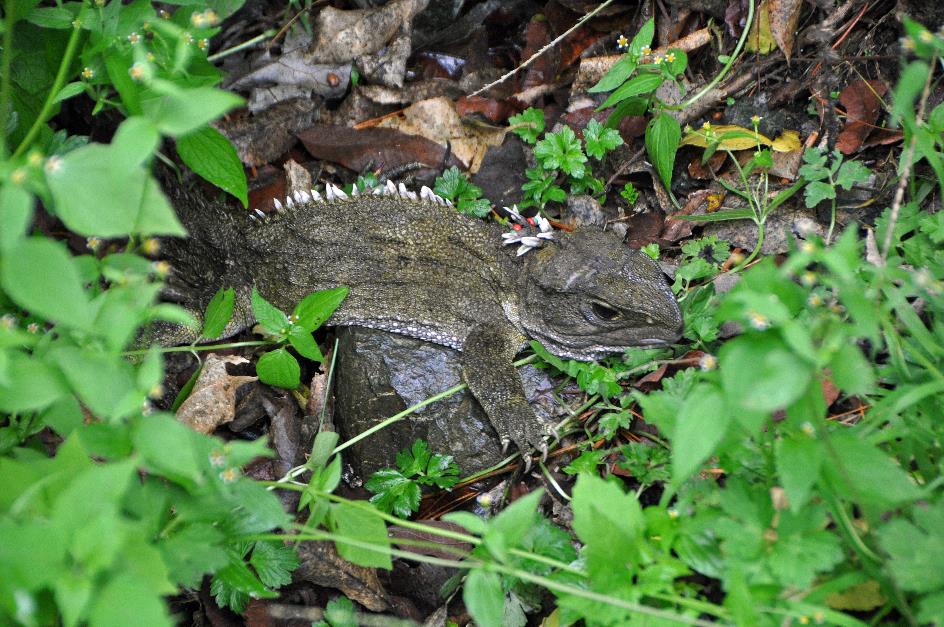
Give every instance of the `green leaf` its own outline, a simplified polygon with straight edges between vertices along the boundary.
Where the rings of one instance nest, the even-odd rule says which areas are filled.
[[[42,7],[32,9],[25,17],[26,21],[44,28],[57,29],[67,29],[72,28],[72,23],[75,18],[73,12],[64,7]],[[29,4],[35,4],[33,1]]]
[[[605,109],[631,97],[652,93],[661,85],[664,79],[662,75],[657,73],[646,72],[637,75],[627,81],[614,91],[596,110],[599,111]]]
[[[177,151],[183,161],[197,174],[240,200],[244,207],[248,206],[248,191],[246,178],[242,163],[235,149],[229,140],[213,127],[207,126],[178,138],[176,144]]]
[[[850,190],[854,184],[867,182],[871,173],[870,169],[858,161],[844,161],[837,172],[836,179],[836,184],[846,190]]]
[[[520,546],[524,538],[535,523],[539,515],[538,508],[544,490],[538,489],[515,501],[489,522],[483,537],[483,541],[490,552],[496,559],[503,560],[508,559],[507,550]]]
[[[139,410],[146,396],[137,389],[131,365],[125,361],[87,351],[83,351],[74,346],[64,346],[53,351],[52,357],[59,366],[71,386],[80,399],[93,413],[106,419],[115,420],[125,417]]]
[[[375,493],[369,500],[379,509],[405,519],[410,517],[419,507],[421,495],[420,487],[416,482],[399,471],[391,469],[383,469],[373,473],[364,486],[369,491]]]
[[[197,445],[197,434],[170,416],[164,415],[153,415],[139,418],[133,425],[133,439],[136,451],[143,459],[149,469],[186,486],[195,486],[204,482],[204,460],[200,459],[201,449]]]
[[[803,394],[812,375],[811,366],[790,351],[779,338],[769,333],[740,336],[726,343],[719,352],[719,368],[726,398],[735,407],[754,411],[769,412],[785,408]]]
[[[511,116],[508,121],[511,126],[511,130],[523,140],[532,145],[536,143],[537,139],[544,130],[545,124],[544,113],[542,109],[537,109],[533,107],[529,107],[524,111],[517,115]]]
[[[501,579],[497,573],[489,572],[479,569],[474,569],[469,573],[463,588],[463,601],[476,623],[482,627],[499,627],[503,626],[505,594],[502,588]]]
[[[913,511],[914,522],[900,518],[892,520],[878,530],[879,544],[891,557],[887,564],[895,580],[903,589],[918,592],[940,591],[944,584],[944,571],[940,568],[944,555],[944,501],[940,500],[936,503],[916,506]]]
[[[667,190],[671,190],[671,180],[677,151],[681,135],[681,130],[678,120],[665,113],[661,113],[648,124],[645,136],[646,149],[651,161]]]
[[[607,128],[594,119],[591,118],[583,132],[586,145],[586,151],[588,155],[601,160],[605,154],[618,146],[623,144],[623,140],[615,129]]]
[[[0,231],[0,253],[5,254],[9,253],[14,246],[22,240],[32,222],[34,198],[26,189],[12,184],[6,184],[0,190],[0,223],[3,227]]]
[[[158,545],[173,580],[187,587],[198,587],[204,575],[216,571],[229,563],[229,557],[224,545],[225,535],[210,523],[187,524],[174,530],[170,536]]]
[[[271,334],[280,337],[287,335],[290,329],[290,323],[286,314],[277,308],[268,301],[253,287],[251,295],[251,305],[254,316],[260,325]]]
[[[857,432],[833,432],[830,436],[831,461],[823,466],[823,474],[843,497],[860,504],[872,504],[889,508],[921,497],[922,491],[913,483],[904,469],[880,449],[861,439]]]
[[[625,54],[607,73],[599,82],[588,90],[592,93],[610,91],[623,84],[636,68],[639,57],[643,48],[651,45],[654,38],[654,19],[650,18],[640,29],[633,38]]]
[[[745,219],[753,219],[755,215],[754,211],[750,209],[733,209],[731,210],[719,211],[714,213],[699,215],[679,215],[673,216],[673,219],[677,219],[694,222],[706,223]]]
[[[707,384],[699,384],[690,392],[679,413],[672,438],[672,450],[673,480],[677,485],[692,475],[713,452],[726,434],[731,415],[720,392],[715,386]]]
[[[318,291],[308,295],[298,303],[293,312],[297,325],[310,332],[320,327],[334,312],[349,293],[349,289],[346,285]]]
[[[124,152],[121,146],[115,148],[98,144],[90,144],[74,150],[62,157],[60,164],[46,176],[55,204],[56,212],[70,230],[84,236],[119,237],[130,234],[182,236],[186,233],[169,203],[154,179],[142,166],[122,164],[116,157]]]
[[[804,195],[806,207],[810,208],[814,207],[824,200],[832,199],[836,198],[835,187],[830,183],[822,181],[810,181],[805,188]]]
[[[342,596],[329,600],[325,608],[324,616],[331,627],[358,627],[357,616],[355,615],[353,602],[346,597]]]
[[[31,357],[19,351],[9,351],[8,356],[6,381],[0,385],[0,410],[11,413],[17,413],[46,407],[69,393],[69,389],[60,372],[38,357]]]
[[[288,338],[291,345],[301,355],[306,358],[320,363],[324,361],[324,357],[320,350],[317,343],[310,332],[298,325],[292,325]]]
[[[568,126],[564,126],[559,132],[547,134],[544,139],[537,143],[534,150],[534,154],[545,170],[560,170],[576,179],[584,176],[587,158],[582,151],[580,143],[572,129]]]
[[[287,389],[296,389],[300,384],[300,367],[297,361],[288,351],[280,348],[264,354],[258,360],[256,368],[260,381],[267,384]]]
[[[777,472],[788,498],[791,511],[799,513],[807,503],[812,489],[818,479],[825,454],[822,443],[801,433],[793,437],[789,437],[778,440],[775,447]]]
[[[875,392],[875,375],[873,367],[854,343],[841,344],[829,363],[833,381],[842,391],[852,394],[862,395]]]
[[[383,568],[389,570],[393,567],[389,553],[390,543],[385,524],[379,516],[367,510],[361,505],[338,503],[332,508],[329,521],[333,530],[342,537],[354,539],[361,543],[367,543],[377,547],[375,549],[351,545],[340,540],[335,541],[338,552],[343,558],[360,566]]]
[[[86,86],[83,82],[72,82],[65,85],[56,96],[54,100],[56,104],[76,96],[85,92]]]
[[[20,241],[4,257],[0,272],[0,280],[6,294],[21,307],[48,320],[81,330],[87,330],[91,323],[92,313],[75,263],[63,244],[49,239],[33,238]]]
[[[141,581],[131,573],[122,573],[96,591],[89,612],[89,625],[129,625],[134,624],[158,627],[165,626],[171,627],[174,623],[169,616],[160,592],[153,589],[148,583]]]
[[[614,483],[605,481],[594,474],[583,474],[578,477],[573,493],[573,529],[584,545],[583,553],[587,563],[587,570],[596,590],[601,592],[621,587],[619,581],[631,576],[642,555],[642,537],[645,525],[641,508],[634,496],[625,493]]]
[[[297,553],[292,547],[271,541],[256,541],[250,560],[250,564],[255,570],[262,582],[270,588],[278,588],[291,583],[291,573],[300,563]]]
[[[156,127],[153,122],[143,117],[131,117],[122,122],[116,132],[110,145],[109,154],[114,171],[137,168],[149,160],[157,148],[160,141],[160,136]]]
[[[211,87],[181,88],[169,83],[155,82],[155,88],[163,92],[158,97],[142,100],[142,107],[148,117],[153,120],[163,134],[178,136],[194,132],[230,110],[243,104],[244,100],[235,94]]]
[[[220,288],[207,306],[204,316],[204,322],[201,337],[208,339],[218,338],[223,332],[227,324],[231,321],[233,314],[235,302],[235,290],[232,288]]]

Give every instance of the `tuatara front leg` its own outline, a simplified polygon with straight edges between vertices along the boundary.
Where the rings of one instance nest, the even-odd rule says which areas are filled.
[[[549,429],[528,404],[519,375],[513,365],[513,358],[525,338],[510,326],[488,323],[476,326],[466,339],[462,349],[463,378],[476,398],[482,406],[500,437],[504,446],[512,440],[525,456],[532,448],[546,453],[547,448],[546,437],[549,433]]]

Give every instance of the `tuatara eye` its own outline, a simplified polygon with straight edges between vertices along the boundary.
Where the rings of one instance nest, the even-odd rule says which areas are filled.
[[[600,319],[606,321],[611,321],[617,319],[621,315],[619,311],[600,301],[591,301],[591,308],[594,315]]]

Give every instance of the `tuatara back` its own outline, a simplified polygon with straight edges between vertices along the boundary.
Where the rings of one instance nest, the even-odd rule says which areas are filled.
[[[646,256],[625,246],[615,234],[594,230],[555,233],[552,242],[518,257],[513,247],[502,246],[500,225],[467,217],[434,198],[403,192],[385,195],[365,195],[314,201],[307,195],[272,219],[256,220],[248,213],[186,193],[174,199],[190,238],[165,242],[166,257],[173,269],[167,285],[169,298],[200,312],[220,286],[237,288],[237,324],[242,327],[252,322],[248,298],[253,285],[269,301],[286,311],[312,291],[346,284],[351,292],[327,324],[355,325],[391,331],[462,350],[464,378],[504,441],[514,441],[522,450],[545,446],[546,430],[528,405],[511,361],[530,337],[539,341],[552,353],[563,358],[593,359],[631,347],[661,345],[677,341],[683,329],[678,305],[658,266]]]

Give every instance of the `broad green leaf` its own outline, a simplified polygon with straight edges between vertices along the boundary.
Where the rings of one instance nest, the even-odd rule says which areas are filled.
[[[0,386],[0,411],[15,413],[39,409],[48,406],[69,393],[68,385],[60,372],[38,357],[31,357],[19,351],[9,351],[8,355],[7,372],[7,381]]]
[[[151,158],[157,148],[160,141],[160,136],[157,129],[152,121],[143,117],[137,116],[126,119],[118,128],[110,145],[110,156],[115,171],[134,168],[144,164]]]
[[[248,195],[247,182],[243,166],[235,149],[229,140],[213,127],[207,126],[178,138],[176,144],[177,151],[184,163],[202,177],[240,200],[244,207],[248,206]]]
[[[362,506],[345,503],[338,503],[332,508],[329,521],[333,530],[341,537],[354,539],[359,543],[372,544],[375,548],[356,546],[336,539],[335,543],[338,553],[347,560],[364,567],[377,567],[389,570],[393,567],[389,553],[390,543],[386,527],[382,519]]]
[[[89,616],[89,624],[93,626],[104,625],[147,625],[155,627],[172,626],[174,623],[169,616],[160,592],[155,590],[148,584],[129,573],[124,573],[103,586],[94,597]]]
[[[776,453],[776,466],[780,481],[787,495],[791,511],[798,512],[807,504],[812,488],[818,480],[825,453],[821,442],[802,433],[795,436],[781,439],[777,441],[775,449]]]
[[[478,626],[483,627],[503,627],[505,595],[502,587],[501,579],[497,573],[489,572],[479,569],[474,569],[469,573],[463,588],[463,601]]]
[[[520,546],[524,537],[533,526],[539,514],[537,510],[543,491],[538,489],[518,499],[504,510],[489,523],[483,538],[485,544],[494,557],[499,560],[508,559],[507,550]]]
[[[597,111],[603,110],[631,97],[648,94],[656,90],[662,83],[664,79],[661,74],[647,72],[635,76],[627,81],[613,92],[597,109]]]
[[[146,395],[138,391],[131,365],[123,360],[116,360],[112,357],[83,350],[70,346],[55,349],[51,356],[59,366],[72,388],[84,404],[96,415],[111,420],[122,418],[140,409]]]
[[[51,239],[31,238],[17,243],[4,257],[0,272],[3,288],[7,295],[21,307],[51,321],[82,330],[88,329],[91,322],[91,312],[77,267],[64,245]]]
[[[105,66],[109,78],[119,95],[129,115],[141,115],[143,112],[141,104],[141,95],[142,85],[134,81],[129,74],[132,62],[130,54],[120,54],[112,52],[104,56]]]
[[[138,418],[133,427],[133,439],[136,451],[140,454],[149,469],[173,480],[191,486],[199,485],[205,481],[203,469],[204,460],[199,459],[202,450],[196,444],[196,434],[186,426],[166,415],[155,415]]]
[[[193,132],[232,109],[243,104],[244,100],[233,93],[210,87],[181,88],[167,82],[155,82],[155,88],[162,92],[159,96],[142,101],[142,106],[147,116],[155,122],[162,133],[176,137]]]
[[[823,475],[828,478],[836,491],[844,498],[856,503],[889,507],[908,502],[920,497],[923,493],[911,480],[906,471],[884,452],[861,438],[858,429],[846,432],[832,432],[829,437],[829,460],[823,467]]]
[[[874,392],[875,374],[871,364],[862,353],[858,346],[853,343],[843,343],[830,361],[830,368],[833,382],[843,391],[850,394],[864,395]]]
[[[293,314],[297,318],[296,324],[310,332],[321,326],[334,312],[349,293],[349,289],[346,285],[323,290],[310,294],[300,301],[294,310]]]
[[[731,210],[719,211],[714,213],[699,215],[679,215],[673,216],[673,219],[684,220],[694,222],[715,222],[744,219],[753,219],[755,215],[754,211],[750,209],[733,209]]]
[[[690,477],[713,452],[718,444],[726,434],[731,414],[720,391],[714,385],[700,384],[689,393],[679,412],[672,439],[672,451],[673,481],[677,484]]]
[[[72,23],[76,16],[65,7],[39,7],[31,10],[25,17],[26,21],[44,28],[57,29],[68,29],[72,28]],[[34,1],[29,4],[36,4]]]
[[[779,338],[768,334],[750,334],[738,337],[726,343],[719,352],[719,368],[726,398],[735,407],[756,411],[769,412],[785,408],[803,394],[812,375],[811,367],[807,362],[791,352]]]
[[[671,190],[671,180],[677,151],[681,134],[681,130],[678,120],[665,113],[660,113],[647,126],[645,137],[646,150],[654,166],[667,190]]]
[[[55,98],[55,102],[58,103],[78,95],[85,92],[86,87],[85,83],[75,82],[69,83],[62,88]]]
[[[580,474],[573,492],[573,529],[584,544],[584,554],[587,561],[587,568],[598,591],[605,592],[608,588],[617,589],[623,586],[622,582],[631,576],[641,557],[641,542],[645,524],[641,508],[635,497],[630,494],[624,494],[618,485],[604,480],[593,474]]]
[[[296,389],[300,384],[300,367],[296,359],[284,349],[280,348],[266,353],[260,357],[257,363],[256,370],[260,380],[264,383],[287,389]]]
[[[205,573],[216,571],[229,563],[228,553],[224,547],[225,535],[211,523],[194,523],[175,528],[169,537],[159,543],[158,547],[169,570],[171,578],[183,586],[198,587]]]
[[[0,231],[0,253],[8,253],[24,236],[32,221],[34,198],[26,189],[12,184],[6,184],[0,190],[0,223],[3,227]]]
[[[84,236],[117,237],[135,233],[145,235],[184,235],[185,231],[169,203],[153,178],[144,168],[137,165],[130,167],[117,159],[122,150],[99,144],[90,144],[74,150],[62,157],[57,167],[47,174],[47,180],[54,199],[56,213],[71,230]]]
[[[297,352],[304,357],[313,361],[320,362],[324,362],[324,357],[319,348],[311,333],[298,325],[292,325],[288,338],[290,343]]]
[[[287,315],[268,301],[253,287],[251,295],[251,305],[253,314],[258,322],[265,330],[274,335],[282,336],[288,333],[290,325]]]
[[[298,556],[293,547],[270,541],[257,541],[253,549],[250,562],[261,580],[266,586],[277,588],[291,583],[291,573],[299,564]]]
[[[235,290],[232,288],[220,288],[207,306],[204,318],[204,322],[201,336],[208,339],[217,338],[222,334],[227,324],[231,321],[233,314],[235,302]]]
[[[625,54],[607,73],[598,83],[588,90],[592,93],[610,91],[622,84],[631,74],[635,69],[643,48],[651,46],[655,34],[654,19],[650,18],[643,25],[633,38]]]
[[[894,519],[879,529],[878,534],[880,545],[893,558],[886,563],[895,580],[903,589],[918,592],[940,591],[944,584],[944,571],[939,567],[944,556],[944,502],[939,499],[937,503],[919,505],[913,509],[914,522],[901,518]]]

